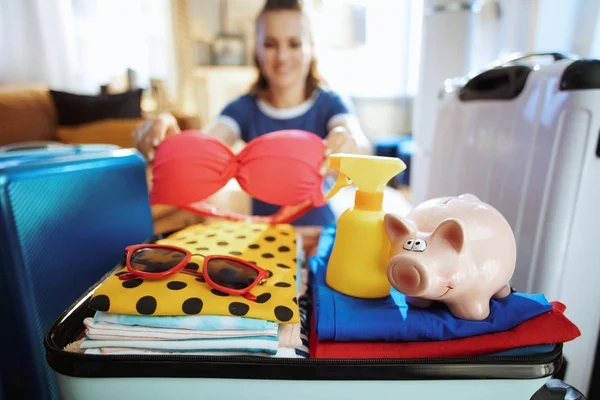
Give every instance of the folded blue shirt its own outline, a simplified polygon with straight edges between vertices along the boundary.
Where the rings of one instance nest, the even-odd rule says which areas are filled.
[[[552,344],[543,344],[537,345],[524,346],[506,350],[490,354],[490,356],[533,356],[537,355],[550,353],[554,350],[556,345]]]
[[[326,269],[334,241],[336,228],[333,224],[325,227],[321,235],[317,253],[308,260],[311,273],[311,288],[313,296],[315,329],[320,341],[433,341],[448,340],[508,330],[533,317],[551,310],[552,307],[543,294],[526,294],[515,292],[502,299],[492,299],[490,305],[490,315],[484,321],[471,321],[459,319],[453,316],[444,304],[436,303],[429,308],[423,309],[407,305],[404,295],[392,288],[390,296],[380,299],[360,299],[345,295],[334,290],[326,284]]]

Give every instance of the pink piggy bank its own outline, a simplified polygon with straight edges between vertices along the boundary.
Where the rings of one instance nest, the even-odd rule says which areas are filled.
[[[511,293],[509,282],[513,274],[516,260],[516,246],[513,232],[507,221],[497,210],[470,193],[459,196],[433,199],[424,202],[409,212],[404,220],[389,214],[385,216],[385,228],[392,242],[391,255],[387,268],[387,276],[392,286],[406,296],[409,304],[419,307],[428,307],[434,301],[444,302],[455,317],[470,320],[482,320],[488,317],[490,298],[503,298]]]

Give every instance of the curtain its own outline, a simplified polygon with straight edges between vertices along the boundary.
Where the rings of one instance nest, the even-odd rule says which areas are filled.
[[[101,85],[109,83],[117,76],[123,76],[128,68],[137,72],[137,86],[148,87],[150,78],[163,79],[171,91],[176,88],[170,9],[169,0],[0,0],[0,34],[3,44],[0,50],[0,84],[43,83],[56,89],[95,94]]]
[[[70,0],[22,0],[18,1],[6,0],[0,0],[0,34],[2,46],[0,50],[0,83],[45,82],[55,85],[64,85],[68,83],[70,77],[80,68],[75,52],[74,22],[73,15],[70,11]]]

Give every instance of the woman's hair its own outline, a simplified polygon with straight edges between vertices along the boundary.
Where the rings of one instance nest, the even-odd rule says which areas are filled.
[[[287,10],[291,10],[301,12],[308,21],[308,17],[302,5],[302,0],[266,0],[265,4],[258,16],[256,22],[256,28],[258,33],[259,25],[264,14],[270,11]],[[324,83],[318,71],[316,58],[313,50],[313,55],[309,67],[309,71],[306,78],[305,91],[305,98],[309,98],[315,89]],[[257,79],[250,88],[250,94],[257,96],[262,92],[268,88],[268,82],[260,67],[256,54],[254,54],[254,61],[259,71],[259,75]],[[311,28],[308,26],[310,40],[313,40]]]

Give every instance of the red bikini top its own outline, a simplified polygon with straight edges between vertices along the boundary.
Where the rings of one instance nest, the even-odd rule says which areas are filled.
[[[286,206],[295,206],[302,204],[318,207],[325,204],[322,187],[324,178],[319,171],[325,160],[326,143],[320,137],[309,132],[298,130],[282,130],[263,135],[249,142],[238,155],[234,154],[230,148],[218,138],[196,131],[186,131],[166,138],[157,149],[153,166],[153,181],[150,197],[151,204],[166,204],[193,210],[199,208],[190,206],[207,199],[221,189],[230,179],[235,178],[243,190],[256,199],[275,205]],[[246,219],[249,217],[245,216],[236,219]],[[201,207],[206,210],[206,204]]]

